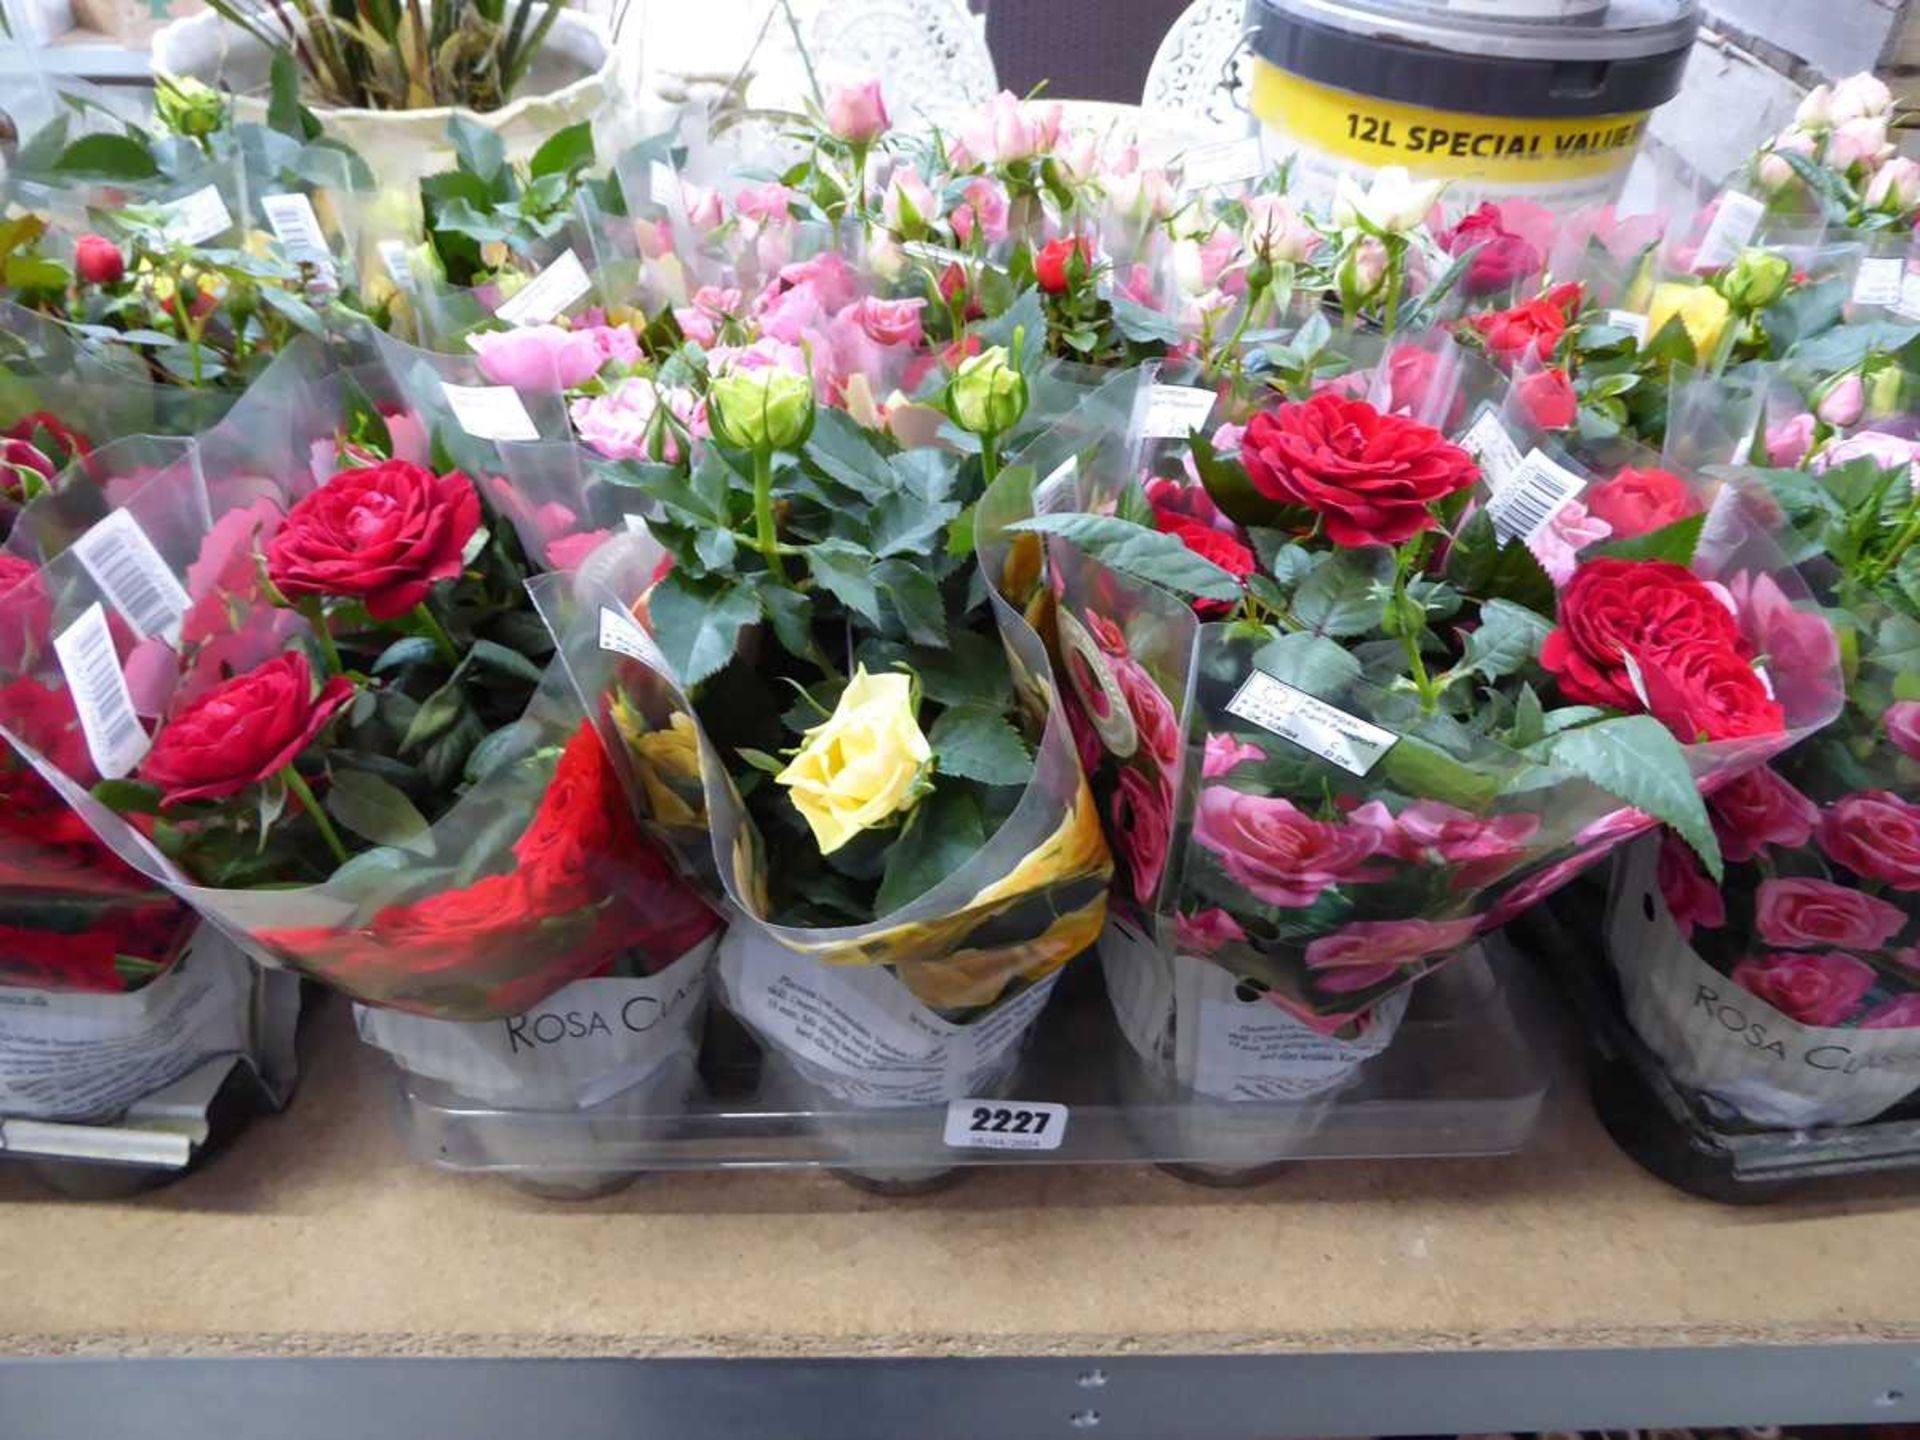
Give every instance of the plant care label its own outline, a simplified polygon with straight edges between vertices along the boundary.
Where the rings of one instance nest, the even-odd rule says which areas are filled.
[[[1851,301],[1854,305],[1892,307],[1899,305],[1906,268],[1904,257],[1869,256],[1861,259],[1851,292]]]
[[[1794,1020],[1707,964],[1680,932],[1666,906],[1658,880],[1659,842],[1651,836],[1627,847],[1617,859],[1606,941],[1630,1023],[1680,1085],[1706,1094],[1754,1125],[1791,1129],[1861,1124],[1920,1090],[1920,1028],[1875,1029],[1813,1026]],[[1836,951],[1802,956],[1811,976],[1823,965],[1849,959]],[[1779,952],[1775,963],[1793,961],[1791,953]]]
[[[576,252],[570,248],[499,306],[495,313],[498,319],[515,326],[529,326],[549,323],[591,292],[592,282]]]
[[[382,263],[395,285],[406,291],[412,289],[412,277],[407,248],[403,241],[396,239],[389,239],[378,242],[376,249]]]
[[[219,189],[213,185],[209,185],[158,207],[163,217],[162,228],[168,240],[177,244],[201,245],[233,227],[233,218]]]
[[[1078,458],[1070,456],[1034,488],[1032,499],[1035,516],[1069,512],[1078,509]]]
[[[1567,503],[1576,498],[1585,486],[1585,478],[1535,448],[1528,453],[1517,470],[1487,503],[1487,515],[1501,541],[1530,541],[1547,528]]]
[[[248,1055],[252,984],[250,962],[212,928],[202,926],[173,968],[133,994],[104,994],[0,987],[0,1113],[43,1120],[102,1121],[221,1055]]]
[[[1049,976],[964,1026],[945,1020],[919,1001],[892,973],[878,966],[829,966],[781,944],[744,919],[734,922],[721,943],[718,973],[726,1004],[806,1080],[844,1103],[868,1107],[947,1105],[953,1098],[992,1093],[1013,1069],[1021,1041],[1051,995],[1055,977]]]
[[[1611,309],[1606,312],[1605,323],[1610,327],[1626,331],[1634,340],[1637,345],[1643,345],[1647,339],[1649,322],[1647,315],[1634,311],[1618,309]]]
[[[1765,205],[1757,199],[1738,191],[1728,190],[1721,195],[1713,218],[1696,252],[1693,269],[1697,273],[1705,273],[1720,269],[1735,260],[1751,243],[1765,214]]]
[[[1894,308],[1898,317],[1909,322],[1920,321],[1920,270],[1910,270],[1903,273],[1900,296]]]
[[[1259,136],[1248,137],[1195,147],[1186,151],[1181,159],[1181,175],[1186,189],[1195,191],[1239,185],[1255,180],[1264,173],[1266,166]]]
[[[1522,454],[1493,406],[1484,406],[1474,421],[1456,442],[1473,457],[1480,468],[1490,490],[1499,492],[1522,464]]]
[[[1180,955],[1175,960],[1177,1025],[1193,1025],[1191,1056],[1194,1088],[1205,1094],[1229,1100],[1296,1101],[1343,1087],[1366,1061],[1383,1051],[1396,1033],[1411,993],[1404,989],[1385,998],[1366,1015],[1355,1038],[1345,1039],[1323,1034],[1247,987],[1210,961]]]
[[[539,439],[539,432],[516,391],[508,386],[463,386],[443,381],[442,390],[456,421],[467,434],[479,439],[499,441],[534,441]]]
[[[1258,669],[1248,675],[1227,705],[1227,712],[1259,726],[1355,776],[1365,776],[1397,741],[1396,733],[1343,711]]]
[[[93,526],[72,545],[73,552],[109,602],[141,639],[161,637],[173,642],[191,601],[185,589],[132,514],[119,509]]]
[[[308,264],[327,274],[333,272],[333,259],[324,233],[310,199],[304,194],[294,192],[262,196],[260,204],[269,225],[290,260],[297,264]]]
[[[1214,406],[1215,396],[1211,390],[1171,384],[1154,384],[1148,388],[1141,432],[1150,439],[1183,439],[1204,425]]]
[[[463,1096],[506,1105],[544,1104],[583,1107],[599,1104],[642,1083],[676,1057],[685,1057],[689,1074],[705,1012],[711,964],[717,941],[710,937],[652,976],[579,980],[564,987],[527,1012],[504,1019],[472,1023],[434,1019],[382,1008],[355,1006],[355,1024],[362,1039],[392,1055],[408,1072],[447,1084]],[[670,1102],[677,1108],[683,1096],[676,1091]]]
[[[959,1099],[949,1102],[944,1127],[944,1142],[949,1148],[986,1149],[1005,1151],[1051,1151],[1059,1149],[1065,1138],[1070,1109],[1062,1104],[988,1099]]]
[[[601,606],[599,618],[599,648],[604,651],[621,654],[638,661],[663,675],[671,677],[673,672],[664,654],[653,639],[635,619],[609,606]]]
[[[119,779],[131,772],[148,750],[151,741],[137,715],[102,606],[96,601],[54,639],[54,651],[82,726],[83,735],[94,766],[104,779]]]

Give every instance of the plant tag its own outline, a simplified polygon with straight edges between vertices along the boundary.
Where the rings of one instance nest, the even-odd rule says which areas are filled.
[[[1077,457],[1071,456],[1050,473],[1032,492],[1034,515],[1072,512],[1078,507],[1077,488],[1078,466]]]
[[[1216,396],[1209,390],[1170,384],[1155,384],[1149,388],[1142,431],[1148,439],[1183,439],[1204,425],[1214,406]]]
[[[1627,331],[1633,338],[1637,345],[1643,345],[1647,339],[1648,327],[1648,317],[1644,314],[1629,310],[1611,309],[1606,312],[1605,322],[1609,326]]]
[[[1765,214],[1765,207],[1762,202],[1741,192],[1730,190],[1722,194],[1713,219],[1697,250],[1693,269],[1697,273],[1711,272],[1728,264],[1750,245]]]
[[[1248,675],[1226,707],[1228,712],[1259,726],[1356,776],[1365,776],[1399,739],[1393,732],[1341,710],[1258,669]]]
[[[1180,163],[1184,188],[1195,191],[1230,186],[1251,181],[1263,174],[1266,167],[1260,139],[1256,135],[1239,139],[1199,146],[1185,152]]]
[[[191,603],[188,594],[131,513],[121,509],[101,520],[75,542],[71,549],[105,596],[141,639],[160,637],[176,643],[179,625]]]
[[[333,268],[333,259],[323,230],[310,200],[306,195],[295,192],[263,196],[260,203],[269,225],[290,260],[297,264],[306,263],[331,274]]]
[[[105,779],[119,779],[130,773],[149,748],[150,739],[137,717],[102,605],[96,601],[54,639],[54,650],[81,722],[84,737],[97,772]]]
[[[1901,302],[1905,273],[1905,260],[1901,257],[1870,256],[1861,259],[1850,298],[1853,305],[1893,307]]]
[[[663,653],[653,639],[637,621],[611,607],[602,606],[599,619],[599,646],[604,651],[626,655],[665,675],[671,676],[672,670]]]
[[[413,285],[406,244],[397,238],[379,241],[376,247],[380,259],[396,286],[409,291]]]
[[[1480,467],[1490,490],[1497,493],[1505,486],[1522,464],[1522,457],[1515,441],[1500,420],[1498,412],[1490,406],[1485,406],[1467,431],[1456,442],[1473,457]]]
[[[1501,541],[1530,541],[1550,524],[1561,509],[1584,489],[1585,478],[1559,464],[1537,449],[1531,450],[1506,484],[1489,500],[1486,511]]]
[[[168,239],[176,243],[191,245],[200,244],[220,235],[232,227],[234,222],[222,195],[215,185],[208,186],[159,207],[164,217],[163,230]]]
[[[1899,298],[1894,306],[1895,314],[1903,320],[1920,321],[1920,271],[1909,270],[1903,274]]]
[[[944,1143],[951,1148],[1021,1151],[1056,1151],[1063,1142],[1069,1118],[1069,1108],[1062,1104],[981,1099],[957,1099],[948,1103],[944,1131]]]
[[[550,322],[591,291],[591,281],[581,261],[572,249],[568,249],[496,310],[496,317],[514,326],[546,324]]]
[[[443,392],[457,422],[466,433],[475,438],[498,441],[534,441],[539,439],[538,431],[516,391],[508,386],[464,386],[443,382]]]

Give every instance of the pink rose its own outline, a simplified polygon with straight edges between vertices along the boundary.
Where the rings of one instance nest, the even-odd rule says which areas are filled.
[[[826,128],[838,139],[853,144],[868,145],[888,128],[890,121],[879,80],[870,78],[859,84],[843,86],[835,90],[828,100],[825,109]]]
[[[1365,863],[1381,849],[1381,834],[1371,827],[1318,821],[1300,811],[1284,798],[1253,796],[1216,785],[1203,787],[1194,822],[1194,839],[1217,857],[1226,873],[1264,903],[1296,909],[1313,904],[1326,889],[1341,884],[1370,882],[1388,878],[1391,872]]]
[[[1142,747],[1167,773],[1175,771],[1181,759],[1180,728],[1170,703],[1157,683],[1138,663],[1130,660],[1113,666],[1113,671],[1139,734]]]
[[[1905,926],[1907,916],[1898,907],[1853,888],[1814,878],[1765,879],[1757,891],[1755,925],[1760,938],[1768,944],[1785,948],[1839,947],[1856,950],[1874,950],[1886,944]]]
[[[467,336],[469,346],[476,352],[479,369],[488,381],[520,390],[539,392],[570,389],[582,385],[597,374],[603,362],[600,348],[590,334],[570,331],[551,325],[537,325],[502,331],[484,332]]]
[[[1213,907],[1190,915],[1183,913],[1176,916],[1177,945],[1182,952],[1205,956],[1213,955],[1222,945],[1246,940],[1246,932],[1224,909]]]
[[[1712,791],[1707,798],[1710,816],[1725,858],[1729,861],[1750,861],[1769,844],[1793,849],[1808,843],[1819,820],[1819,807],[1770,767],[1762,766],[1743,773]]]
[[[1401,977],[1405,967],[1428,957],[1457,950],[1473,937],[1476,922],[1471,918],[1435,922],[1417,918],[1399,920],[1354,922],[1332,934],[1312,941],[1306,948],[1305,961],[1321,990],[1342,993],[1360,991]]]
[[[1870,459],[1882,469],[1899,469],[1910,465],[1916,457],[1916,442],[1879,431],[1866,430],[1827,446],[1813,456],[1810,467],[1816,475],[1861,459]]]
[[[1882,718],[1889,742],[1910,759],[1920,760],[1920,701],[1905,700],[1895,702],[1887,708]]]
[[[1690,848],[1669,831],[1661,836],[1656,878],[1671,916],[1683,936],[1691,938],[1695,925],[1718,929],[1726,924],[1724,895],[1699,866]]]
[[[1839,644],[1831,623],[1817,612],[1799,610],[1769,574],[1740,572],[1727,585],[1743,634],[1758,654],[1764,656],[1771,672],[1813,689],[1838,684]]]
[[[1796,952],[1746,958],[1733,968],[1731,980],[1789,1017],[1806,1025],[1829,1027],[1839,1025],[1858,1012],[1862,1000],[1875,983],[1875,972],[1869,964],[1851,955],[1837,952],[1810,953]]]
[[[627,378],[607,394],[580,398],[571,403],[570,414],[580,440],[605,458],[614,460],[657,459],[676,464],[680,456],[676,432],[660,413],[661,390],[652,379],[636,376]],[[669,413],[684,407],[691,397],[681,396],[682,407],[674,407],[674,397],[668,396]]]
[[[913,168],[903,165],[895,168],[881,201],[882,216],[889,228],[912,237],[919,234],[939,214],[939,202],[925,182]]]
[[[867,338],[880,346],[918,346],[923,338],[921,311],[926,303],[924,299],[890,300],[868,297],[856,303],[851,314]]]
[[[1549,524],[1527,542],[1529,548],[1557,587],[1565,587],[1577,567],[1579,551],[1610,537],[1614,530],[1607,521],[1591,514],[1579,500],[1570,500],[1561,506]]]
[[[1660,822],[1636,808],[1622,807],[1611,812],[1585,827],[1576,835],[1574,843],[1580,846],[1601,843],[1616,844],[1653,828]]]
[[[725,221],[725,208],[723,200],[717,189],[683,181],[680,184],[682,203],[689,226],[696,231],[707,231],[718,227]]]
[[[603,366],[610,363],[629,365],[637,364],[641,358],[638,337],[630,327],[600,325],[580,328],[573,333],[588,335],[598,352]]]
[[[791,218],[791,207],[798,197],[791,189],[777,182],[770,181],[760,185],[742,188],[734,197],[734,208],[739,215],[765,224],[785,222]]]
[[[1789,419],[1767,428],[1765,442],[1769,463],[1775,467],[1786,468],[1798,467],[1804,462],[1811,447],[1817,423],[1812,413],[1803,412]]]
[[[1211,779],[1223,776],[1241,764],[1254,762],[1264,759],[1264,752],[1256,746],[1248,744],[1230,733],[1208,734],[1204,742],[1203,777]]]
[[[961,127],[956,153],[949,156],[955,168],[967,169],[966,161],[988,164],[1012,162],[1031,157],[1051,147],[1052,139],[1057,137],[1060,120],[1059,106],[1029,108],[1010,92],[999,92],[980,115]]]
[[[996,244],[1007,238],[1010,205],[1006,188],[997,181],[982,177],[969,182],[948,221],[961,244],[969,243],[977,227],[987,243]]]
[[[221,515],[203,538],[197,558],[187,568],[184,581],[191,605],[182,621],[180,644],[191,647],[236,629],[236,618],[266,603],[254,552],[274,535],[283,517],[279,505],[264,498]]]
[[[1865,879],[1878,880],[1901,892],[1920,892],[1920,808],[1887,791],[1866,791],[1844,797],[1823,811],[1816,832],[1820,846],[1831,859]]]
[[[1858,1020],[1858,1029],[1900,1029],[1920,1027],[1920,993],[1907,993],[1892,999],[1869,1011]]]
[[[1410,862],[1434,865],[1458,865],[1466,868],[1462,884],[1485,885],[1526,855],[1527,847],[1540,828],[1539,818],[1528,813],[1481,817],[1434,800],[1418,800],[1394,817],[1392,835],[1383,842],[1388,852]]]
[[[605,529],[579,532],[553,539],[546,545],[545,562],[551,570],[564,571],[577,570],[595,550],[614,533]]]
[[[1118,848],[1127,862],[1134,895],[1143,905],[1151,905],[1157,897],[1172,831],[1171,797],[1162,778],[1149,776],[1140,769],[1129,767],[1120,772],[1118,787],[1111,803],[1111,818]]]
[[[1497,929],[1535,905],[1605,857],[1610,852],[1611,844],[1582,852],[1541,869],[1507,890],[1479,922],[1478,930],[1483,933]]]
[[[1099,767],[1104,757],[1104,748],[1097,731],[1088,717],[1073,688],[1069,687],[1059,692],[1082,771],[1090,775]]]
[[[733,370],[753,370],[767,368],[781,368],[803,375],[810,374],[806,353],[796,345],[771,338],[764,337],[744,347],[717,347],[708,353],[710,372],[717,375]]]

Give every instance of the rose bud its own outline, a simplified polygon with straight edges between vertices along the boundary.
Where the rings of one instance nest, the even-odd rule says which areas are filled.
[[[890,120],[884,101],[880,81],[870,79],[860,84],[844,86],[836,90],[826,103],[825,116],[828,129],[837,138],[851,144],[868,145],[888,128]]]
[[[709,420],[714,434],[734,448],[767,453],[797,449],[811,432],[815,414],[813,387],[810,377],[782,367],[769,365],[753,369],[733,369],[712,381],[709,398]]]
[[[1736,261],[1717,281],[1717,289],[1733,306],[1745,311],[1758,310],[1774,302],[1783,294],[1793,276],[1791,263],[1786,256],[1755,249],[1743,251]]]
[[[1075,277],[1075,257],[1079,257],[1078,278],[1084,278],[1089,269],[1087,245],[1084,239],[1076,236],[1058,238],[1048,243],[1035,258],[1034,266],[1036,280],[1042,290],[1050,294],[1061,294],[1066,292]]]
[[[78,277],[84,283],[98,285],[117,284],[124,276],[126,267],[124,257],[111,240],[97,234],[89,233],[77,238],[75,250],[75,266]]]
[[[1860,375],[1850,372],[1836,379],[1816,406],[1816,414],[1821,421],[1831,426],[1842,428],[1856,424],[1864,411],[1865,391]]]
[[[948,407],[952,419],[963,429],[977,435],[999,435],[1011,429],[1025,413],[1029,400],[1026,378],[1012,362],[1006,347],[996,346],[962,362],[949,388]]]

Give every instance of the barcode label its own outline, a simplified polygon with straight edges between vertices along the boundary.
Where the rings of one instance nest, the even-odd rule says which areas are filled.
[[[1257,670],[1248,675],[1226,707],[1227,711],[1280,737],[1355,776],[1366,776],[1399,738],[1393,732],[1340,709],[1265,672]]]
[[[131,513],[121,509],[96,524],[73,545],[73,551],[106,598],[141,638],[163,637],[170,643],[177,641],[178,627],[191,602],[186,591]]]
[[[628,656],[667,676],[673,673],[664,655],[652,638],[634,619],[610,607],[604,606],[600,610],[599,645],[602,650]]]
[[[1551,523],[1560,510],[1584,488],[1584,478],[1554,461],[1537,448],[1529,452],[1511,478],[1487,503],[1487,513],[1501,541],[1529,541]]]
[[[181,244],[199,244],[219,236],[233,226],[232,215],[217,187],[209,185],[200,190],[161,206],[164,233],[169,240]]]
[[[1471,426],[1460,437],[1457,443],[1473,457],[1480,468],[1490,491],[1499,492],[1522,464],[1522,457],[1515,442],[1490,405],[1483,409]]]
[[[1861,259],[1855,278],[1850,300],[1854,305],[1890,307],[1897,305],[1901,296],[1906,261],[1900,257],[1869,257]]]
[[[1211,390],[1169,384],[1156,384],[1149,387],[1143,423],[1145,437],[1160,439],[1186,439],[1190,432],[1204,425],[1214,406],[1215,396]]]
[[[84,738],[96,769],[103,778],[118,779],[130,773],[147,751],[150,741],[136,714],[119,661],[103,607],[96,600],[54,640],[54,650],[83,729]]]
[[[443,392],[456,421],[466,433],[475,438],[499,441],[533,441],[539,439],[539,432],[515,390],[507,386],[463,386],[443,381]]]
[[[1258,137],[1246,137],[1241,139],[1196,147],[1186,152],[1182,159],[1181,172],[1185,188],[1196,191],[1235,185],[1254,180],[1264,172],[1265,164],[1261,142]]]
[[[1765,214],[1765,207],[1762,202],[1741,192],[1730,190],[1722,193],[1713,219],[1697,251],[1694,266],[1695,272],[1706,272],[1718,269],[1734,260],[1752,241]]]
[[[1077,480],[1078,474],[1077,457],[1070,457],[1049,474],[1033,491],[1032,500],[1035,515],[1070,512],[1078,508]]]
[[[1606,325],[1627,331],[1633,338],[1637,344],[1644,344],[1647,337],[1648,325],[1648,317],[1640,313],[1626,310],[1612,309],[1606,312]]]
[[[591,281],[581,261],[572,249],[568,250],[500,306],[495,313],[498,319],[515,326],[544,324],[550,322],[591,291]]]
[[[260,203],[268,224],[290,260],[297,264],[308,264],[331,273],[333,260],[325,235],[309,198],[298,192],[263,196]]]

